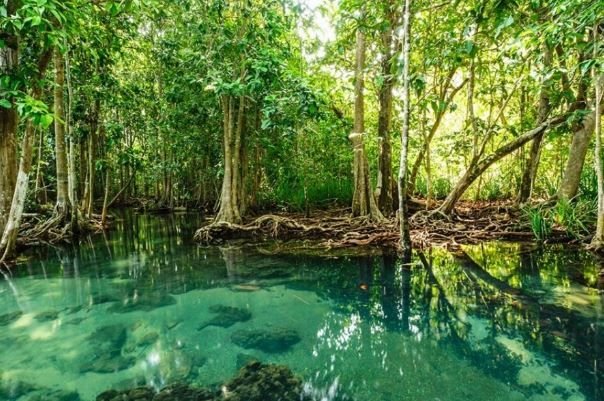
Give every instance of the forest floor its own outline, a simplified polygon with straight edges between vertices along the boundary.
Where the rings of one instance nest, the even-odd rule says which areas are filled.
[[[209,244],[218,244],[229,240],[244,239],[249,241],[282,240],[313,240],[313,246],[326,249],[361,246],[377,246],[398,249],[400,237],[397,218],[393,217],[378,222],[363,218],[351,218],[349,208],[324,211],[312,211],[308,217],[303,213],[273,213],[247,220],[242,224],[214,223],[208,218],[208,224],[198,230],[195,237],[198,242]],[[436,213],[432,210],[415,210],[410,220],[413,246],[420,249],[432,246],[444,246],[453,248],[462,245],[496,240],[517,241],[531,241],[535,238],[530,226],[522,218],[522,211],[510,202],[472,202],[468,201],[459,203],[453,216],[447,217]],[[546,242],[568,242],[572,241],[565,232],[554,230]]]

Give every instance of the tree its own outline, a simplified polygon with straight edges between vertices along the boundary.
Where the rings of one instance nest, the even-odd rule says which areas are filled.
[[[407,174],[408,166],[409,121],[410,102],[409,89],[410,38],[411,28],[411,0],[405,0],[403,19],[403,69],[402,73],[403,87],[403,125],[401,137],[401,150],[398,180],[399,204],[399,218],[401,247],[405,256],[405,261],[410,260],[412,243],[411,245],[407,198],[407,188],[408,178]]]
[[[379,221],[384,218],[378,207],[375,198],[371,185],[369,167],[364,145],[365,129],[364,75],[366,46],[365,41],[365,36],[361,27],[358,25],[356,35],[355,70],[355,90],[354,113],[354,121],[353,132],[348,136],[352,143],[354,155],[353,171],[354,173],[354,189],[352,205],[352,217],[366,216],[372,220]]]

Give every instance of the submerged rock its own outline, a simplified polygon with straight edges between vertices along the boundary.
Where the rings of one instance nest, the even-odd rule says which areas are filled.
[[[19,311],[14,311],[16,312],[5,313],[7,314],[0,315],[0,326],[5,326],[15,321],[23,315],[23,312]]]
[[[139,387],[129,390],[120,391],[114,390],[109,390],[102,393],[96,397],[96,401],[210,401],[219,399],[216,394],[206,389],[192,387],[182,383],[174,383],[162,389],[158,394],[151,387]]]
[[[60,312],[54,311],[48,311],[37,314],[34,318],[40,322],[45,322],[52,321],[58,319],[59,313]]]
[[[24,398],[24,401],[81,401],[81,399],[78,392],[74,391],[61,390],[43,389],[36,393],[30,394]]]
[[[13,378],[7,378],[0,371],[0,400],[16,400],[25,395],[33,392],[36,388],[35,386],[29,383]]]
[[[251,362],[242,368],[234,379],[225,384],[224,399],[231,401],[297,401],[304,400],[302,389],[302,381],[294,375],[288,367],[282,365],[264,364],[257,362]]]
[[[107,309],[109,312],[118,313],[126,313],[134,311],[143,311],[147,312],[162,307],[176,304],[176,299],[170,295],[165,293],[158,293],[155,292],[151,293],[147,293],[126,298],[124,301],[115,303]]]
[[[125,343],[127,338],[127,331],[125,326],[116,324],[117,325],[109,325],[98,328],[91,334],[87,338],[90,344],[97,353],[108,353],[113,355],[120,352],[121,349]]]
[[[92,303],[96,305],[105,304],[103,303],[119,302],[121,299],[118,297],[113,295],[103,294],[98,294],[100,295],[95,295],[92,300]]]
[[[112,373],[127,369],[131,367],[135,364],[136,360],[133,356],[111,355],[104,354],[90,361],[83,363],[80,367],[81,372],[85,372],[90,371],[98,373]]]
[[[95,401],[306,401],[310,400],[303,393],[302,381],[286,366],[280,365],[263,364],[259,362],[251,362],[242,368],[236,377],[224,384],[220,393],[209,389],[190,386],[182,383],[175,383],[163,388],[157,395],[150,387],[139,387],[129,390],[120,391],[116,390],[108,390],[98,395]]]
[[[269,353],[276,353],[288,351],[294,345],[298,343],[301,339],[296,331],[291,329],[275,327],[269,330],[265,329],[257,329],[239,330],[234,332],[231,337],[232,342],[239,346],[248,349],[257,349]]]
[[[203,388],[195,388],[182,383],[175,383],[168,386],[161,390],[153,399],[153,401],[209,401],[216,400],[215,394],[208,390]]]
[[[231,326],[236,323],[250,320],[252,315],[249,310],[241,308],[222,305],[213,305],[209,308],[210,312],[217,314],[216,316],[209,320],[201,324],[198,328],[199,331],[209,326],[214,326],[226,328]]]
[[[137,387],[130,390],[119,391],[115,390],[108,390],[100,394],[96,397],[96,401],[152,401],[155,394],[152,388],[148,387]]]
[[[135,361],[134,357],[122,355],[122,349],[127,339],[127,334],[126,327],[121,325],[108,325],[99,328],[87,337],[89,354],[84,357],[79,370],[83,372],[91,371],[99,373],[110,373],[126,369],[134,365]]]
[[[153,344],[157,342],[159,338],[159,334],[156,332],[150,332],[146,334],[137,342],[137,346],[142,347],[146,347]]]

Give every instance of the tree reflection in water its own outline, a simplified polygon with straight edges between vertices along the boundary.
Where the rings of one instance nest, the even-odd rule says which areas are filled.
[[[204,291],[221,291],[222,297],[256,302],[268,315],[289,298],[295,302],[287,321],[301,332],[311,330],[315,334],[302,339],[299,353],[265,356],[290,365],[307,379],[307,390],[330,399],[428,399],[480,399],[476,389],[467,390],[456,382],[462,373],[494,379],[501,387],[468,378],[468,387],[485,385],[484,394],[516,394],[518,399],[528,399],[532,393],[553,399],[568,399],[580,391],[589,401],[601,400],[604,394],[602,317],[603,297],[598,294],[600,263],[587,253],[567,248],[539,248],[526,244],[484,244],[450,253],[437,248],[417,253],[409,264],[392,255],[366,256],[328,255],[271,255],[235,245],[200,248],[190,241],[194,229],[203,223],[197,215],[154,216],[123,214],[110,234],[87,237],[81,243],[59,248],[34,248],[18,270],[6,274],[7,291],[0,292],[0,302],[6,311],[32,312],[38,299],[44,299],[51,286],[56,293],[55,303],[96,313],[130,312],[132,306],[143,313],[156,303],[171,309],[155,351],[166,359],[188,358],[187,352],[169,342],[169,330],[181,321],[194,318],[197,311],[184,308],[179,296],[201,297]],[[11,344],[27,345],[29,340],[24,335]],[[191,335],[199,336],[197,318]],[[308,301],[310,294],[315,294],[321,302]],[[260,317],[252,307],[252,323]],[[2,343],[16,340],[12,337],[1,338]],[[444,388],[421,385],[433,382]],[[241,351],[224,352],[226,357]],[[224,377],[230,377],[233,372],[224,371]],[[446,386],[447,397],[441,397]]]

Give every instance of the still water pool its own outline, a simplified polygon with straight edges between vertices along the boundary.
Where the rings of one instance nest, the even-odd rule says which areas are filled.
[[[398,401],[526,400],[537,401],[600,401],[604,399],[604,339],[603,296],[598,293],[598,262],[587,253],[573,249],[555,248],[538,249],[527,244],[482,244],[454,254],[435,249],[416,254],[411,268],[404,268],[394,255],[344,256],[274,255],[256,247],[198,247],[190,241],[194,228],[201,224],[198,216],[187,214],[172,216],[123,215],[112,232],[90,237],[77,246],[32,249],[13,271],[4,270],[0,290],[0,400],[93,400],[102,391],[146,384],[158,388],[177,380],[208,387],[232,377],[250,359],[287,365],[305,381],[305,391],[317,400]]]

